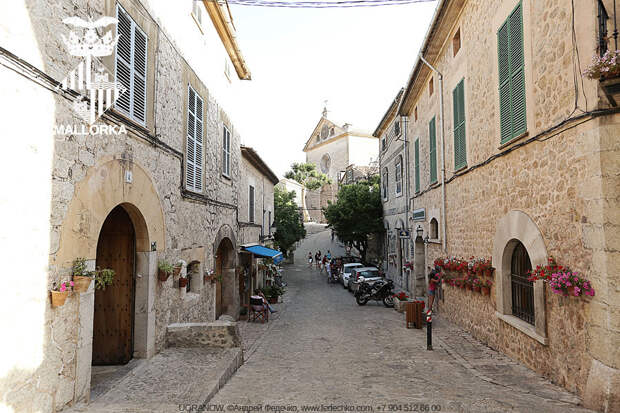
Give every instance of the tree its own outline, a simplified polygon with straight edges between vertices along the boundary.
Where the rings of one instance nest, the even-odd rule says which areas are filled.
[[[374,176],[369,179],[352,184],[344,186],[338,191],[336,203],[329,202],[327,207],[323,209],[329,227],[333,229],[338,238],[346,244],[356,248],[360,251],[361,257],[365,262],[369,238],[372,234],[383,233],[384,229],[383,222],[383,216],[379,184],[379,176]]]
[[[302,185],[302,191],[301,196],[302,204],[302,208],[304,216],[304,220],[309,220],[309,215],[307,211],[305,200],[305,190],[313,191],[322,187],[326,184],[332,184],[331,180],[327,175],[316,170],[316,165],[311,163],[293,163],[291,166],[291,170],[285,174],[285,177],[295,181]]]
[[[305,237],[306,231],[300,217],[298,207],[294,200],[296,195],[294,191],[289,192],[277,186],[274,189],[274,223],[276,227],[276,231],[274,235],[275,244],[286,257],[294,244]]]

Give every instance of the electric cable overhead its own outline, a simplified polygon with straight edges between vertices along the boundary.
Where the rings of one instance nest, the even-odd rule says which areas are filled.
[[[297,8],[343,8],[366,7],[393,6],[429,2],[434,2],[437,0],[345,0],[323,1],[300,1],[296,0],[290,1],[264,0],[227,0],[227,4],[234,5],[264,7]]]

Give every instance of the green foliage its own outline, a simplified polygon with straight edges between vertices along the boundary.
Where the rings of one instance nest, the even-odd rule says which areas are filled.
[[[115,275],[115,271],[111,269],[97,269],[95,277],[95,283],[96,289],[105,289],[107,286],[112,284]]]
[[[278,298],[278,297],[283,295],[285,291],[284,288],[273,285],[271,286],[267,286],[262,288],[261,290],[266,299],[273,298]]]
[[[158,264],[158,268],[159,270],[168,274],[172,273],[173,271],[173,267],[170,263],[165,260],[160,260]]]
[[[86,258],[77,258],[73,261],[72,270],[72,275],[75,276],[93,277],[95,275],[94,272],[90,271],[87,270],[86,262]]]
[[[331,184],[332,182],[328,176],[316,170],[316,165],[311,163],[293,163],[291,166],[291,170],[284,175],[288,179],[294,180],[302,185],[308,190],[312,191],[320,188],[326,184]]]
[[[289,192],[279,187],[275,187],[274,192],[274,222],[276,227],[276,231],[274,235],[275,244],[283,253],[286,256],[294,244],[305,237],[306,231],[299,213],[299,207],[294,203],[295,195],[294,191]]]
[[[372,176],[367,180],[343,186],[337,194],[337,199],[335,203],[330,202],[323,210],[329,226],[333,229],[340,240],[358,249],[362,255],[362,260],[366,260],[366,253],[370,234],[383,233],[384,229],[383,223],[381,198],[379,184],[380,176]]]

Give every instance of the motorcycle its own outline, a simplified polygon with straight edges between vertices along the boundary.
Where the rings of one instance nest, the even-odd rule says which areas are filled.
[[[393,294],[393,280],[380,280],[373,283],[372,285],[366,282],[362,282],[359,286],[358,290],[355,293],[356,303],[361,306],[365,305],[369,300],[382,301],[385,307],[392,308],[394,307]]]

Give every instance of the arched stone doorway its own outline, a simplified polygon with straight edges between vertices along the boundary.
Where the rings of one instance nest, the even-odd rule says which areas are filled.
[[[101,229],[97,243],[96,266],[100,268],[109,268],[115,271],[114,282],[105,289],[100,289],[95,291],[92,361],[93,365],[111,365],[126,364],[133,356],[134,311],[135,293],[135,278],[136,232],[129,214],[120,204],[112,210],[105,220]]]
[[[227,315],[236,316],[235,303],[235,296],[238,300],[238,296],[235,292],[235,251],[232,241],[228,238],[224,238],[220,242],[216,251],[215,260],[216,275],[221,281],[216,284],[215,317],[217,319],[222,315]]]

